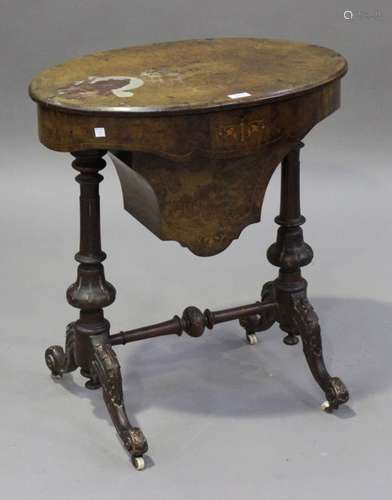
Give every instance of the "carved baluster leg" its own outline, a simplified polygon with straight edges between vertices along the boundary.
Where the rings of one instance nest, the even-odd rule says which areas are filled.
[[[301,275],[301,267],[310,263],[313,257],[312,249],[304,241],[301,226],[305,221],[300,210],[300,202],[299,151],[303,144],[299,143],[293,150],[288,153],[282,163],[281,194],[281,200],[280,215],[275,219],[279,226],[277,241],[269,249],[267,255],[269,262],[280,268],[279,276],[274,283],[275,296],[279,306],[279,315],[278,319],[281,329],[287,333],[284,342],[289,345],[295,345],[298,341],[297,336],[301,336],[304,353],[313,376],[325,393],[327,400],[322,408],[335,409],[341,404],[348,401],[349,395],[343,383],[338,378],[330,376],[326,368],[323,357],[319,322],[317,316],[307,298],[307,282]]]
[[[80,309],[80,317],[74,324],[75,337],[74,354],[76,364],[81,368],[81,374],[89,379],[86,383],[87,388],[94,389],[99,387],[99,383],[91,372],[91,366],[93,355],[90,337],[97,336],[107,341],[109,334],[110,324],[104,317],[103,308],[113,303],[115,299],[115,289],[105,278],[104,269],[102,263],[107,255],[101,250],[100,216],[99,183],[104,179],[98,172],[105,167],[106,163],[102,157],[106,151],[93,151],[72,153],[75,158],[72,165],[80,174],[75,178],[80,185],[80,246],[75,258],[79,263],[76,282],[67,289],[67,300],[74,307]]]
[[[102,262],[107,257],[101,248],[100,227],[99,184],[103,179],[99,172],[106,164],[102,157],[106,151],[88,151],[74,153],[73,167],[81,173],[75,178],[80,185],[80,248],[75,258],[79,263],[76,283],[70,286],[67,292],[67,300],[73,306],[80,309],[80,318],[67,327],[66,349],[65,353],[60,346],[53,346],[47,349],[45,355],[47,365],[54,375],[61,375],[80,366],[82,375],[90,379],[85,386],[91,388],[100,387],[90,374],[92,355],[92,349],[89,339],[90,335],[103,335],[108,338],[110,325],[103,315],[103,307],[110,305],[115,300],[115,289],[110,283],[106,282]]]
[[[70,304],[80,310],[80,318],[71,325],[67,350],[63,355],[57,346],[47,349],[46,358],[49,367],[55,375],[80,366],[82,375],[89,379],[85,384],[88,389],[98,389],[102,384],[104,399],[114,424],[127,450],[132,453],[134,465],[139,469],[143,468],[142,454],[147,450],[147,444],[140,430],[131,426],[126,415],[123,403],[121,374],[117,359],[109,343],[109,334],[110,324],[104,316],[103,309],[115,301],[115,288],[106,280],[102,263],[107,256],[101,249],[99,185],[103,178],[98,172],[107,165],[102,157],[106,151],[91,150],[73,153],[74,159],[72,166],[81,173],[75,178],[80,185],[80,248],[75,258],[79,263],[76,282],[67,289],[67,299]]]

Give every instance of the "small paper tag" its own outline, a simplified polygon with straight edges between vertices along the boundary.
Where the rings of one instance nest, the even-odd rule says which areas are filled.
[[[240,93],[231,94],[226,97],[229,97],[231,99],[237,99],[245,97],[247,97],[251,96],[251,94],[247,92],[238,92]]]
[[[106,135],[105,128],[101,127],[97,127],[93,129],[95,130],[94,131],[95,137],[99,138],[102,137],[106,137]]]

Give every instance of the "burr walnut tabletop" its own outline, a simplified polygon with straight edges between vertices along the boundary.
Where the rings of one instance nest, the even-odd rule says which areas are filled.
[[[246,38],[224,38],[222,39],[192,40],[132,47],[101,52],[74,59],[44,71],[33,80],[30,90],[33,99],[44,105],[84,112],[168,113],[179,112],[191,112],[256,104],[300,94],[332,81],[342,76],[346,70],[346,63],[344,58],[332,50],[314,45],[277,40]],[[228,96],[243,93],[250,95],[233,99]]]

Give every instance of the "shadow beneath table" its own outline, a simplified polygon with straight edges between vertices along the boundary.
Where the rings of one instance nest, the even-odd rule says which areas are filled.
[[[282,343],[283,333],[275,325],[270,331],[258,334],[260,341],[255,347],[245,343],[244,335],[237,322],[231,322],[206,333],[196,340],[185,335],[146,340],[128,346],[116,348],[122,367],[126,405],[131,420],[135,425],[135,416],[148,408],[162,408],[166,410],[213,415],[219,417],[258,417],[318,411],[318,407],[324,396],[310,374],[300,344],[291,348]],[[331,374],[342,378],[351,392],[351,401],[333,414],[340,418],[350,418],[354,416],[355,402],[388,390],[392,382],[392,304],[368,300],[321,297],[311,300],[321,321],[326,363]],[[73,381],[73,377],[65,377],[61,383],[65,389],[81,397],[90,399],[97,417],[109,420],[100,391],[88,391]]]

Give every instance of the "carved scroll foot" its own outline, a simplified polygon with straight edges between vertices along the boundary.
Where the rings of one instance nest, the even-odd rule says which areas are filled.
[[[66,337],[65,350],[59,345],[50,346],[45,352],[45,360],[48,367],[54,377],[61,378],[65,372],[66,373],[74,371],[77,367],[74,356],[75,334],[74,327],[74,323],[70,323],[66,329]]]
[[[325,393],[326,397],[326,401],[322,406],[323,409],[331,411],[338,408],[342,404],[346,403],[349,398],[348,390],[340,379],[336,377],[331,377],[327,371],[323,357],[321,336],[318,318],[313,308],[305,296],[292,296],[293,306],[292,312],[293,323],[295,328],[302,339],[304,353],[310,369],[315,379]]]
[[[253,315],[239,320],[240,325],[245,329],[247,342],[251,345],[255,345],[258,341],[256,334],[256,332],[264,331],[270,328],[277,319],[275,311],[271,310],[262,315]],[[263,287],[261,297],[263,303],[276,302],[273,282],[268,282]]]
[[[102,386],[103,392],[103,397],[115,428],[126,449],[131,456],[133,464],[138,471],[144,469],[144,462],[143,455],[147,452],[148,448],[146,439],[142,431],[138,428],[131,425],[125,410],[120,367],[117,357],[110,344],[97,344],[93,345],[94,353],[92,364],[92,370]]]

